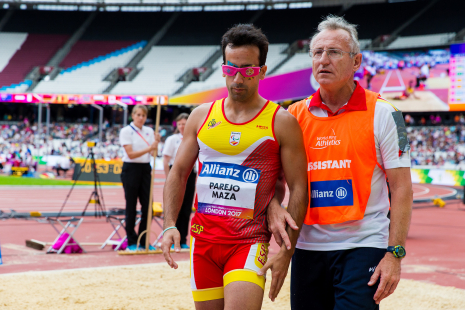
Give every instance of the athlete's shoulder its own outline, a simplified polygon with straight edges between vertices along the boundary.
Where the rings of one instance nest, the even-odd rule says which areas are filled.
[[[192,118],[197,120],[200,119],[204,120],[204,119],[209,113],[214,103],[215,102],[211,102],[209,103],[205,103],[198,106],[192,111],[189,117],[190,120]]]
[[[297,128],[300,128],[297,120],[296,117],[281,107],[277,112],[275,118],[274,124],[276,131],[276,133],[281,132],[286,133],[286,134],[293,130],[297,130]]]
[[[400,111],[396,106],[387,100],[380,96],[378,96],[376,103],[375,111],[378,111],[382,113],[390,113],[398,111]]]
[[[200,105],[194,109],[191,113],[187,122],[186,127],[189,126],[189,128],[194,128],[195,132],[198,133],[203,124],[206,120],[215,102],[211,102],[209,103],[205,103]]]
[[[305,99],[298,101],[289,106],[288,111],[290,113],[295,116],[296,116],[297,112],[303,108],[307,109],[307,100],[310,98],[305,98]]]

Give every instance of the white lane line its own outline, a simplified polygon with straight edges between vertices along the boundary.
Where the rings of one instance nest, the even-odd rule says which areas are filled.
[[[420,192],[414,192],[413,195],[414,197],[424,195],[430,192],[430,189],[428,187],[419,185],[417,184],[413,184],[412,187],[415,188],[419,188],[423,190]]]
[[[449,193],[438,195],[434,195],[434,197],[442,198],[454,196],[457,194],[457,190],[453,188],[448,187],[434,186],[430,185],[430,188],[417,184],[412,184],[412,188],[414,186],[418,188],[418,187],[426,189],[428,189],[428,191],[426,193],[424,189],[423,192],[415,193],[413,194],[414,198],[415,196],[419,196],[425,194],[429,192],[431,188],[436,188],[450,191]],[[426,199],[429,197],[423,197]]]

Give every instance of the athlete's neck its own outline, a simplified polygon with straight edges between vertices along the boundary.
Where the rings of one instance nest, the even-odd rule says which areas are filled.
[[[337,111],[344,105],[348,102],[354,91],[356,87],[356,83],[351,78],[348,82],[337,88],[326,87],[320,84],[320,95],[322,102],[324,102],[333,113]]]
[[[266,104],[267,100],[263,98],[257,94],[257,95],[253,100],[243,101],[235,101],[228,97],[225,99],[224,106],[224,112],[228,120],[235,123],[242,123],[247,122],[254,118],[259,112],[263,107]]]

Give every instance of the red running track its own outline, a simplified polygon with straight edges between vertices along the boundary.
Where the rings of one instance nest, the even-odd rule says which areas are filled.
[[[402,278],[420,280],[465,289],[465,224],[465,208],[458,200],[449,200],[445,209],[440,209],[427,202],[414,205],[412,221],[407,242],[407,256],[403,261]],[[32,220],[11,220],[0,221],[0,241],[4,264],[0,268],[0,273],[14,273],[18,272],[126,265],[163,262],[163,255],[119,256],[108,247],[102,250],[97,246],[85,246],[87,254],[56,255],[54,254],[46,255],[44,251],[38,251],[25,247],[25,239],[34,239],[52,242],[57,235],[50,225]],[[70,188],[12,188],[0,187],[0,210],[7,212],[11,208],[19,212],[32,211],[58,211]],[[76,234],[76,239],[81,242],[103,242],[112,231],[110,224],[101,219],[87,217]],[[452,194],[454,189],[422,184],[414,184],[415,199],[425,199],[440,195]],[[124,195],[121,187],[104,187],[103,191],[107,208],[124,208]],[[92,190],[91,188],[75,188],[65,211],[81,211],[85,204]],[[162,201],[162,184],[155,184],[154,189],[154,201]],[[188,253],[173,254],[176,260],[188,260]],[[275,254],[279,247],[272,241],[270,252]],[[154,225],[152,240],[161,231]]]

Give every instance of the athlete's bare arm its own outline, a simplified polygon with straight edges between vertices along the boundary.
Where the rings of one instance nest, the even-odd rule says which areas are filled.
[[[298,227],[294,220],[291,216],[281,205],[283,201],[285,196],[286,186],[286,181],[282,170],[280,174],[276,183],[275,190],[275,194],[268,206],[267,211],[267,215],[268,229],[273,235],[277,244],[280,246],[284,243],[289,250],[291,247],[291,243],[288,235],[286,231],[286,225],[290,225],[288,226],[297,231]]]
[[[298,227],[301,227],[305,216],[308,203],[307,180],[307,160],[305,151],[302,131],[296,119],[286,111],[282,109],[276,114],[275,125],[275,131],[277,139],[280,144],[281,160],[285,178],[290,191],[290,196],[288,208],[289,213],[295,221]],[[294,230],[287,226],[287,231],[291,244],[290,250],[283,243],[279,252],[269,260],[259,272],[259,274],[265,274],[267,269],[271,268],[272,272],[272,281],[269,296],[272,301],[276,298],[284,282],[300,231],[300,229]]]
[[[393,246],[400,245],[405,246],[406,241],[411,219],[413,196],[410,168],[404,167],[398,168],[386,169],[386,174],[389,182],[391,193],[391,218],[389,236],[389,246]],[[385,298],[392,294],[395,290],[400,280],[401,268],[401,259],[397,258],[391,253],[386,253],[385,257],[381,260],[372,276],[368,285],[373,286],[380,278],[380,282],[374,297],[374,299],[377,305]]]
[[[164,229],[175,226],[176,222],[183,200],[188,177],[198,156],[199,148],[197,140],[197,133],[205,119],[212,104],[204,104],[194,110],[187,121],[182,141],[177,152],[173,166],[168,175],[165,184],[163,193],[164,211]],[[173,243],[176,252],[180,252],[180,232],[176,229],[170,229],[164,233],[161,249],[162,248],[165,259],[170,266],[176,269],[178,266],[171,257],[170,253],[170,249]]]

